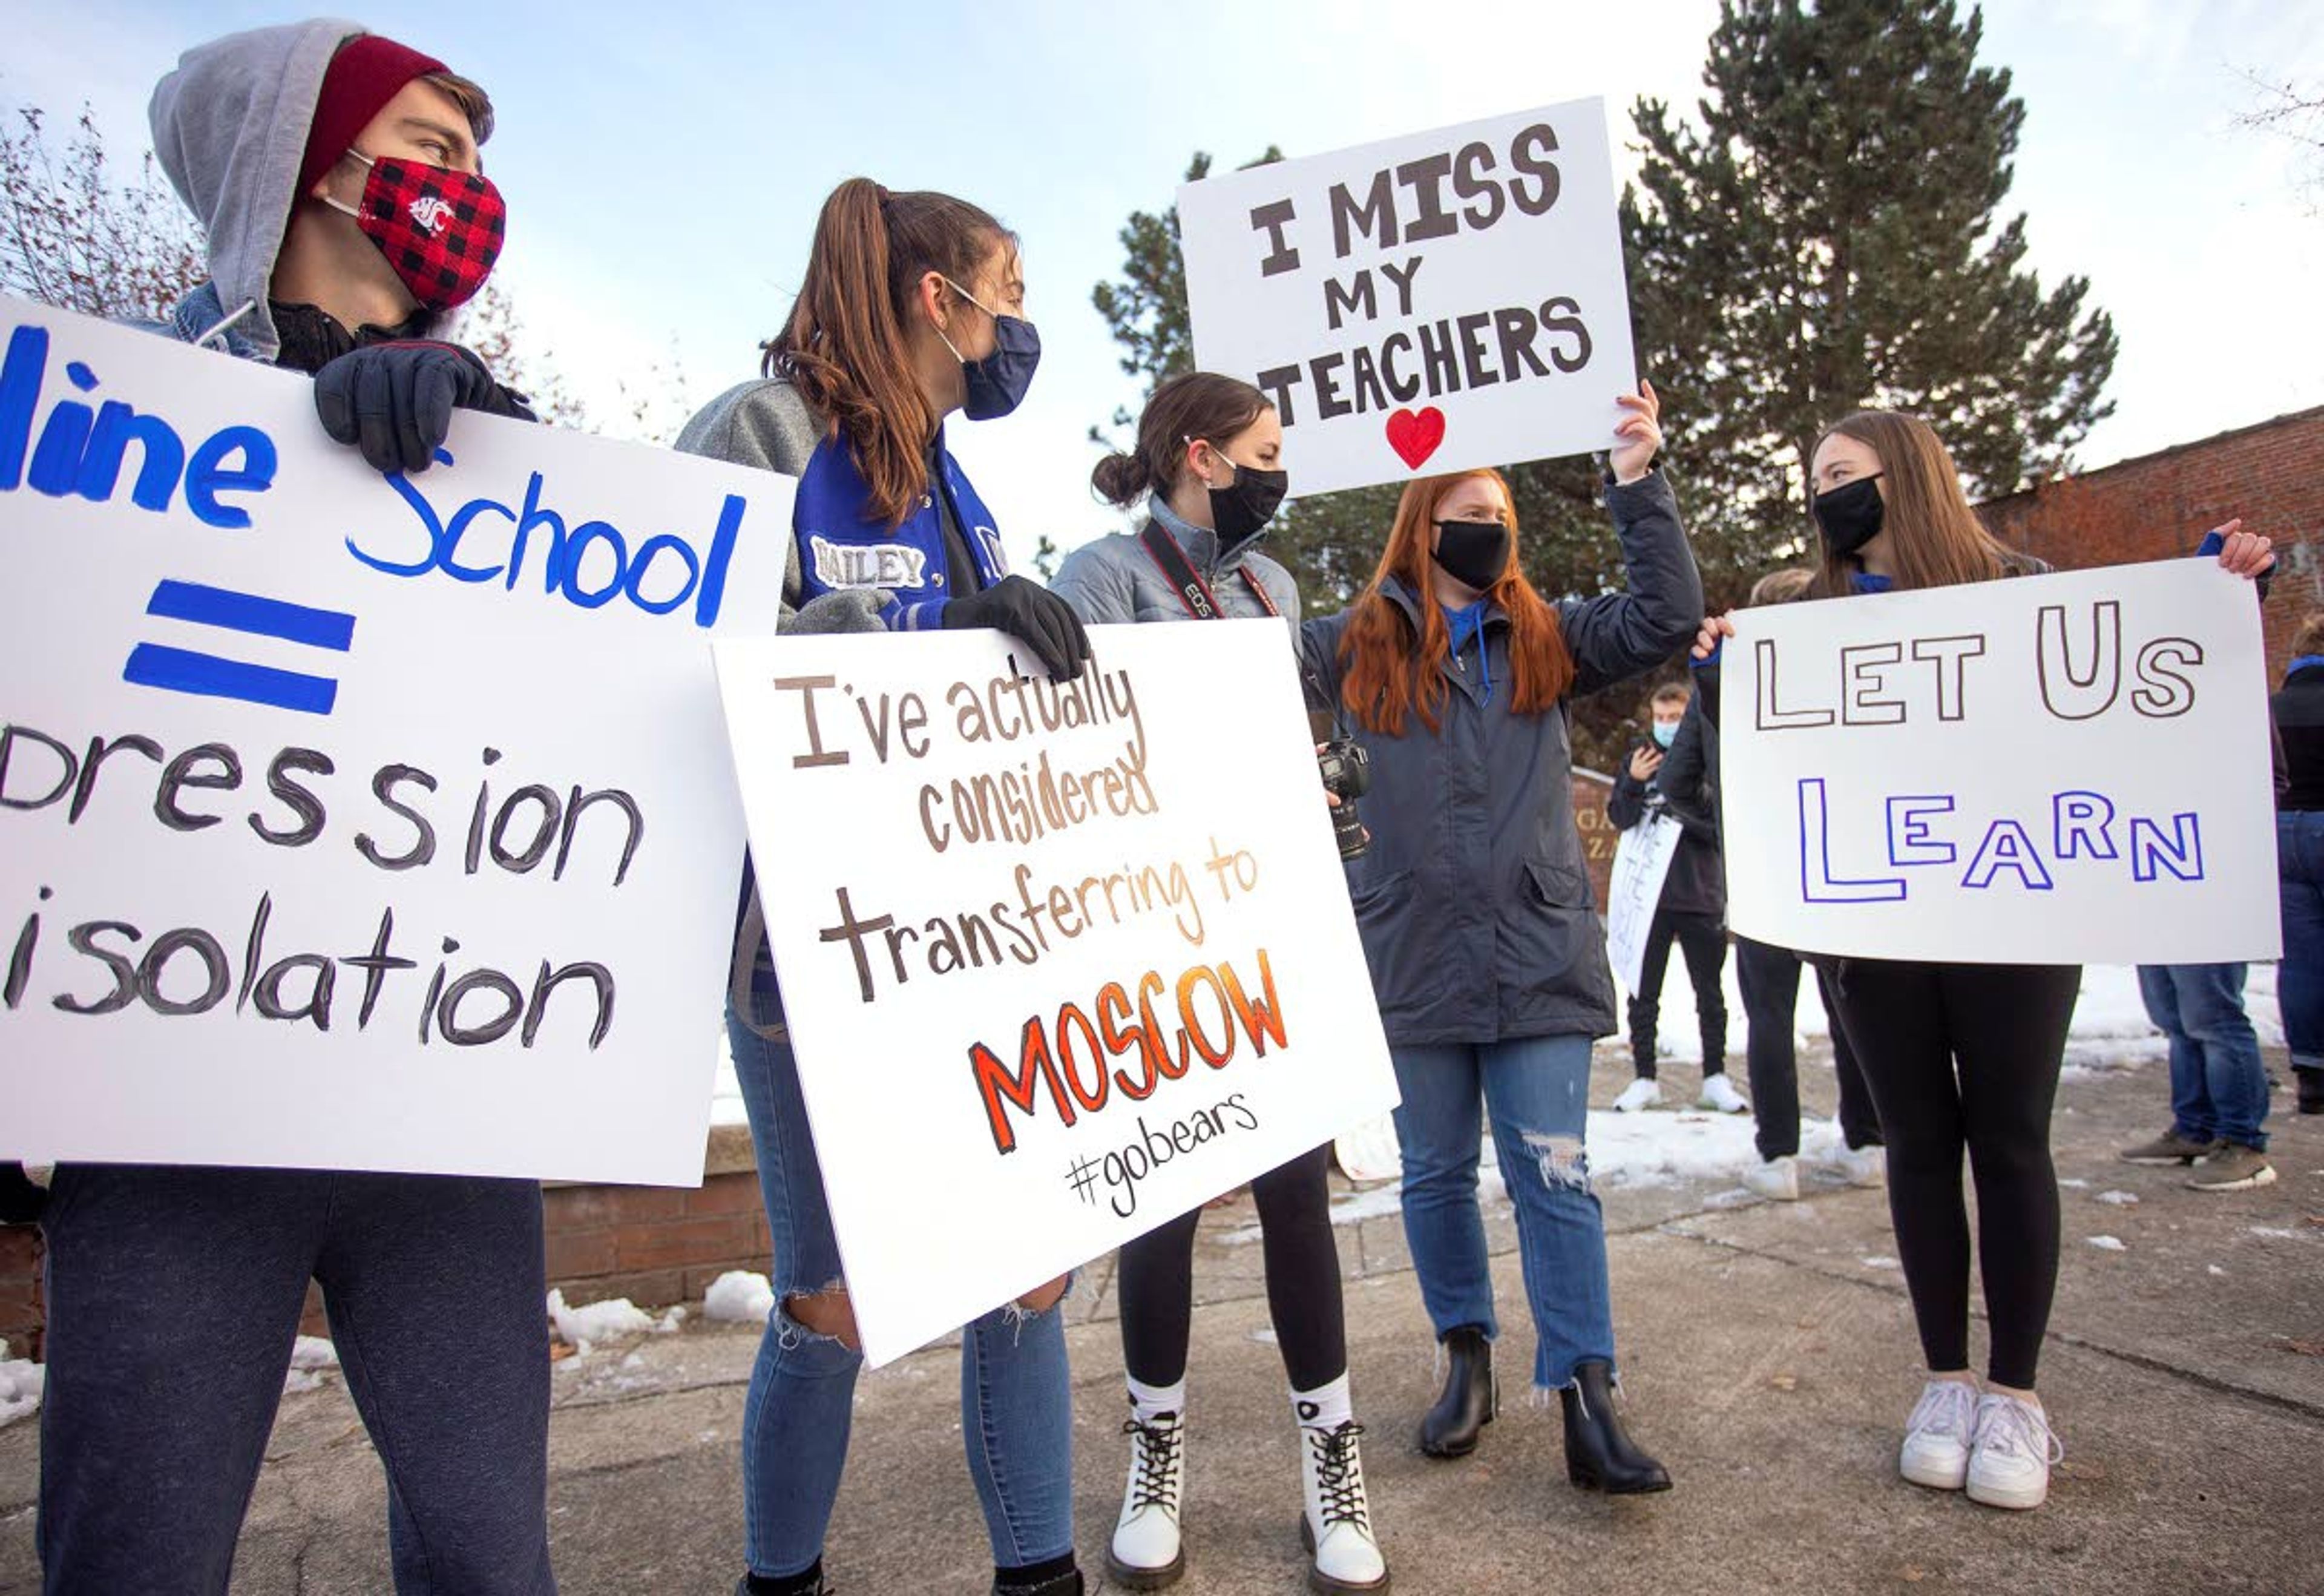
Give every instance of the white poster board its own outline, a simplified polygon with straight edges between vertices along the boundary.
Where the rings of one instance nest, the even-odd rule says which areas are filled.
[[[789,524],[788,484],[770,475],[463,411],[433,469],[385,478],[321,433],[309,380],[168,338],[4,300],[0,399],[0,1157],[378,1169],[698,1184],[715,1059],[699,1041],[718,1011],[739,884],[742,832],[706,640],[717,632],[772,631]]]
[[[1199,368],[1250,380],[1276,401],[1295,491],[1306,494],[1608,448],[1621,414],[1615,399],[1637,382],[1603,101],[1591,98],[1210,177],[1179,189],[1177,208],[1194,342]]]
[[[1722,792],[1730,923],[1739,935],[1800,951],[1931,961],[2112,964],[2266,961],[2281,954],[2263,635],[2253,586],[2207,560],[2187,559],[1738,612],[1721,669]]]
[[[1096,659],[1078,681],[1057,685],[997,632],[783,638],[719,644],[718,669],[751,835],[788,863],[763,899],[806,1102],[863,1347],[874,1363],[890,1360],[1394,1106],[1397,1093],[1320,784],[1293,654],[1279,620],[1092,628]]]
[[[1635,996],[1641,992],[1643,965],[1651,923],[1683,832],[1681,826],[1667,816],[1650,811],[1637,825],[1620,832],[1609,878],[1607,929],[1609,959],[1627,991]]]

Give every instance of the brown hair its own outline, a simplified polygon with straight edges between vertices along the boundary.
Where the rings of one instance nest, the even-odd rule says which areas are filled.
[[[420,80],[443,93],[454,102],[469,124],[474,143],[480,147],[488,141],[494,128],[494,111],[489,97],[482,88],[472,80],[447,70],[425,74]]]
[[[1358,723],[1372,733],[1400,736],[1407,713],[1416,708],[1424,724],[1434,733],[1447,689],[1436,664],[1449,647],[1449,632],[1433,593],[1431,534],[1440,507],[1461,483],[1478,478],[1490,480],[1508,500],[1508,484],[1496,470],[1481,469],[1416,480],[1403,491],[1382,557],[1370,581],[1351,606],[1339,648],[1345,668],[1342,700]],[[1553,611],[1526,579],[1518,555],[1518,531],[1513,506],[1510,512],[1511,556],[1507,571],[1487,594],[1511,623],[1512,710],[1538,714],[1554,706],[1572,685],[1575,669]],[[1386,590],[1391,581],[1401,582],[1417,599],[1418,630]]]
[[[1016,237],[983,209],[951,196],[929,191],[891,192],[865,178],[841,182],[822,207],[798,300],[785,328],[764,347],[763,372],[784,376],[814,411],[833,420],[868,488],[868,517],[900,526],[927,489],[927,450],[940,420],[919,387],[906,332],[923,274],[935,270],[964,288],[970,288],[997,245],[1014,251]]]
[[[1749,591],[1747,605],[1752,607],[1793,602],[1803,596],[1818,574],[1813,567],[1790,567],[1767,573],[1757,580]]]
[[[1260,390],[1240,380],[1212,373],[1182,374],[1161,383],[1149,397],[1141,416],[1133,450],[1109,455],[1098,462],[1092,473],[1092,488],[1107,502],[1126,508],[1148,493],[1167,498],[1185,466],[1185,441],[1194,438],[1209,440],[1216,448],[1246,429],[1274,407]]]
[[[1683,705],[1691,701],[1692,695],[1691,687],[1686,683],[1673,681],[1666,682],[1656,687],[1651,696],[1651,703],[1655,705],[1674,702]]]
[[[1843,418],[1819,434],[1809,458],[1833,435],[1847,437],[1869,447],[1880,461],[1884,528],[1890,537],[1890,558],[1898,589],[1918,589],[1987,580],[2000,577],[2023,559],[1993,538],[1969,506],[1950,457],[1933,430],[1917,417],[1893,411],[1864,410]],[[1812,597],[1843,596],[1853,592],[1854,558],[1826,552],[1810,586]]]
[[[2324,654],[2324,611],[2311,613],[2299,625],[2293,635],[2292,652],[2294,657]]]

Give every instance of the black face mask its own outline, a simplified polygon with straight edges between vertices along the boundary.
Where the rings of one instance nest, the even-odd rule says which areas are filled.
[[[1885,504],[1877,484],[1878,474],[1858,478],[1812,498],[1811,512],[1824,542],[1833,557],[1845,558],[1854,554],[1884,529]]]
[[[1280,470],[1268,471],[1234,462],[1213,443],[1213,451],[1234,471],[1234,479],[1225,487],[1207,487],[1220,559],[1230,558],[1259,539],[1273,518],[1287,493],[1287,473]]]
[[[996,345],[993,353],[973,362],[963,357],[941,328],[936,329],[950,352],[962,363],[964,377],[964,415],[970,420],[994,419],[1012,413],[1027,394],[1040,360],[1041,346],[1038,331],[1028,320],[991,310],[946,277],[945,281],[957,294],[992,318]]]
[[[1499,521],[1442,521],[1436,523],[1440,535],[1433,558],[1436,564],[1457,580],[1480,592],[1491,588],[1506,574],[1511,552],[1510,528]]]

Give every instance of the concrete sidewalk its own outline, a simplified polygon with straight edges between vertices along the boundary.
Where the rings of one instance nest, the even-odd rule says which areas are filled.
[[[1474,1458],[1443,1464],[1419,1457],[1411,1434],[1434,1393],[1431,1345],[1396,1215],[1378,1213],[1342,1227],[1351,1348],[1372,1502],[1401,1591],[1648,1593],[1711,1590],[2324,1592],[2324,1119],[2298,1119],[2277,1094],[2274,1187],[2223,1197],[2186,1191],[2172,1173],[2119,1165],[2113,1149],[2168,1122],[2163,1069],[2070,1071],[2055,1125],[2067,1240],[2043,1388],[2068,1451],[2044,1510],[2006,1515],[1899,1482],[1894,1448],[1921,1379],[1883,1194],[1823,1185],[1799,1204],[1765,1205],[1722,1181],[1606,1190],[1616,1305],[1633,1430],[1672,1468],[1678,1489],[1657,1498],[1608,1502],[1565,1485],[1557,1415],[1525,1402],[1531,1347],[1506,1204],[1488,1210],[1504,1321],[1504,1412]],[[740,1569],[742,1513],[735,1447],[755,1329],[699,1324],[566,1361],[556,1376],[552,1499],[558,1576],[565,1592],[725,1592]],[[1200,1261],[1191,1415],[1188,1596],[1302,1590],[1296,1453],[1284,1391],[1244,1202],[1208,1217]],[[974,1592],[990,1582],[982,1525],[961,1457],[955,1351],[936,1347],[866,1378],[826,1567],[845,1592]],[[254,1595],[386,1591],[383,1485],[361,1427],[337,1380],[285,1401],[244,1539],[235,1591]],[[1110,1262],[1090,1268],[1072,1310],[1080,1550],[1095,1569],[1117,1505],[1126,1455]],[[0,1591],[32,1590],[36,1425],[0,1430]],[[1829,1110],[1831,1074],[1810,1063],[1803,1085],[1812,1107]],[[1627,1072],[1603,1049],[1595,1100],[1608,1102]]]

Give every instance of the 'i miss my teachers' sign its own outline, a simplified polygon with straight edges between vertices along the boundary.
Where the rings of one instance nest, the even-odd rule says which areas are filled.
[[[1177,203],[1194,341],[1200,367],[1250,380],[1275,402],[1285,433],[1286,466],[1299,493],[1318,493],[1607,448],[1620,414],[1615,399],[1637,382],[1603,104],[1592,98],[1209,178],[1180,188]]]

